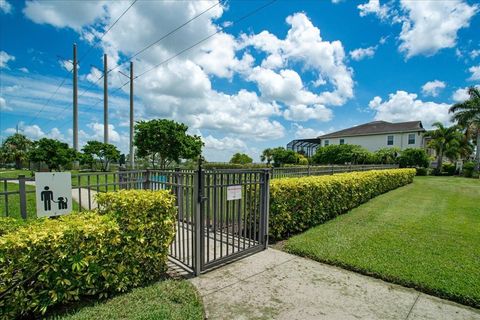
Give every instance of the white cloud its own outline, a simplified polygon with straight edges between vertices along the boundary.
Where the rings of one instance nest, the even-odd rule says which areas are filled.
[[[385,20],[389,15],[389,9],[387,5],[381,5],[379,0],[369,0],[367,3],[361,4],[356,7],[360,10],[360,16],[362,17],[366,16],[370,14],[374,14],[375,15],[382,20]]]
[[[19,68],[19,72],[20,71],[24,73],[29,73],[29,72],[28,68],[24,67],[20,67],[22,68]]]
[[[324,106],[322,105],[314,105],[310,107],[305,105],[299,104],[301,105],[295,105],[289,106],[287,110],[284,111],[284,115],[285,119],[295,121],[306,121],[310,120],[327,121],[331,120],[332,116],[332,111]]]
[[[370,101],[369,105],[375,112],[375,120],[381,120],[395,122],[421,120],[426,127],[430,127],[433,123],[438,121],[446,124],[450,124],[450,116],[448,112],[450,105],[443,103],[427,102],[417,99],[417,94],[410,93],[400,90],[395,93],[390,94],[387,101],[382,102],[380,97],[376,97]]]
[[[476,57],[480,56],[480,49],[475,49],[470,52],[470,57],[473,59],[478,58]]]
[[[90,2],[91,1],[63,1],[45,2],[34,0],[30,0],[25,3],[23,11],[26,17],[38,24],[49,24],[59,28],[68,27],[78,31],[85,25],[91,24],[105,13],[104,4],[105,6],[105,1]],[[126,1],[122,6],[129,5]]]
[[[452,96],[452,98],[454,102],[463,102],[469,98],[468,89],[468,87],[464,87],[466,88],[460,88],[455,91]]]
[[[65,70],[69,72],[73,69],[73,64],[72,60],[59,60],[58,62],[61,67]],[[77,65],[77,69],[80,69],[80,67],[81,66]]]
[[[210,135],[209,135],[201,139],[205,144],[205,148],[209,149],[213,149],[219,151],[226,151],[224,150],[231,151],[242,151],[247,149],[245,142],[238,138],[226,137],[218,139]]]
[[[287,17],[286,22],[291,26],[284,40],[280,39],[267,31],[263,31],[258,34],[248,36],[242,35],[243,46],[252,46],[259,50],[267,53],[267,57],[263,60],[261,65],[264,70],[272,69],[269,74],[273,77],[273,69],[284,68],[289,61],[302,63],[307,70],[311,70],[317,73],[317,77],[322,79],[332,85],[335,89],[332,91],[324,91],[317,94],[306,92],[305,93],[315,97],[314,102],[319,104],[330,105],[342,105],[349,99],[353,97],[353,82],[352,75],[353,71],[345,65],[345,52],[341,41],[324,41],[320,34],[320,30],[314,26],[307,16],[303,13],[297,13]]]
[[[446,87],[446,86],[445,82],[437,80],[433,80],[435,81],[430,81],[426,83],[422,86],[422,93],[426,96],[431,96],[435,97],[439,95],[440,91]]]
[[[361,60],[365,58],[369,58],[373,57],[377,48],[377,46],[369,46],[371,47],[363,48],[358,48],[349,52],[350,55],[352,59],[357,61]]]
[[[14,61],[15,59],[15,57],[11,55],[4,51],[0,51],[0,69],[5,68],[9,69],[8,68],[8,62],[10,61]]]
[[[37,140],[43,138],[48,138],[57,139],[63,141],[65,141],[64,137],[56,127],[51,129],[50,131],[46,133],[36,124],[30,125],[25,124],[25,122],[21,121],[18,124],[18,128],[19,132],[23,134],[29,138],[33,140]],[[7,128],[4,132],[7,134],[13,134],[17,132],[17,128]]]
[[[476,66],[473,66],[468,69],[471,74],[471,76],[467,79],[470,81],[475,81],[480,80],[480,65]]]
[[[415,1],[401,0],[401,6],[406,14],[403,18],[402,30],[399,37],[401,41],[399,50],[405,54],[407,58],[417,55],[424,55],[429,56],[433,55],[443,48],[450,48],[455,47],[457,39],[457,33],[461,29],[469,26],[470,19],[478,12],[478,5],[469,5],[462,0],[438,1]]]
[[[12,108],[8,106],[6,101],[5,98],[1,97],[0,98],[0,111],[11,111],[12,109]]]
[[[6,0],[0,0],[0,11],[4,13],[4,14],[8,14],[12,13],[12,5]]]
[[[311,128],[304,127],[294,122],[293,127],[295,130],[294,136],[297,138],[315,138],[324,134],[325,134],[325,131],[319,130],[318,130]]]

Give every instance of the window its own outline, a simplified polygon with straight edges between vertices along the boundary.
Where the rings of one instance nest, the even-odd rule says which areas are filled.
[[[324,142],[324,146],[328,146],[329,144],[329,140],[325,140]]]
[[[411,134],[409,134],[408,137],[408,142],[409,146],[411,144],[415,144],[415,134],[413,133]]]
[[[389,145],[389,146],[394,144],[394,136],[392,135],[388,136],[387,137],[387,145]]]
[[[344,139],[340,139],[339,144],[341,145],[345,144],[345,140]]]

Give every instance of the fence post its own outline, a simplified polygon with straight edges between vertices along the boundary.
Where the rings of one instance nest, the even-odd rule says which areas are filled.
[[[194,273],[196,276],[201,274],[202,268],[202,238],[203,234],[202,217],[202,211],[203,189],[203,172],[201,164],[201,159],[199,162],[197,173],[194,177],[194,201],[195,205],[194,216],[195,216],[194,235],[195,239],[194,244]]]
[[[27,218],[27,205],[26,194],[25,179],[25,175],[20,175],[18,176],[19,184],[19,190],[20,210],[21,216],[25,221]]]
[[[146,169],[144,173],[145,175],[144,184],[143,189],[148,190],[150,189],[150,170],[148,169]]]
[[[311,174],[310,163],[308,163],[308,173],[307,173],[309,177]]]
[[[264,245],[264,249],[268,249],[269,231],[269,207],[270,191],[269,193],[270,187],[269,183],[270,179],[270,174],[269,170],[265,170],[264,175],[263,196],[262,202],[263,201],[264,202],[263,209],[263,224],[264,224],[262,229],[264,233],[263,237]]]

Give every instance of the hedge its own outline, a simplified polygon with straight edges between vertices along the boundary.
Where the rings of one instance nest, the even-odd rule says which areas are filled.
[[[41,219],[0,236],[0,319],[9,319],[34,314],[43,314],[53,305],[79,300],[83,296],[106,297],[158,279],[164,274],[169,243],[173,240],[175,229],[175,211],[173,195],[166,191],[121,191],[99,195],[97,200],[102,209],[98,212],[75,213],[55,219]]]
[[[0,236],[1,236],[7,233],[14,231],[25,224],[26,222],[24,220],[18,219],[11,217],[0,217]]]
[[[276,179],[271,181],[270,200],[269,234],[274,239],[279,240],[304,231],[314,226],[322,223],[350,210],[376,196],[412,182],[416,173],[416,169],[394,169],[390,170],[377,170],[339,174],[328,176],[313,176],[309,177]]]

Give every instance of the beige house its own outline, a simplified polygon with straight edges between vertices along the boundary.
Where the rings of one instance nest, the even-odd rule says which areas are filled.
[[[308,155],[312,155],[319,146],[337,145],[346,144],[359,145],[373,152],[379,149],[387,147],[397,147],[403,150],[407,148],[424,148],[426,144],[424,136],[425,131],[421,121],[414,121],[393,123],[384,121],[375,121],[330,133],[311,139],[299,139],[291,141],[286,148],[297,152],[302,151]]]

